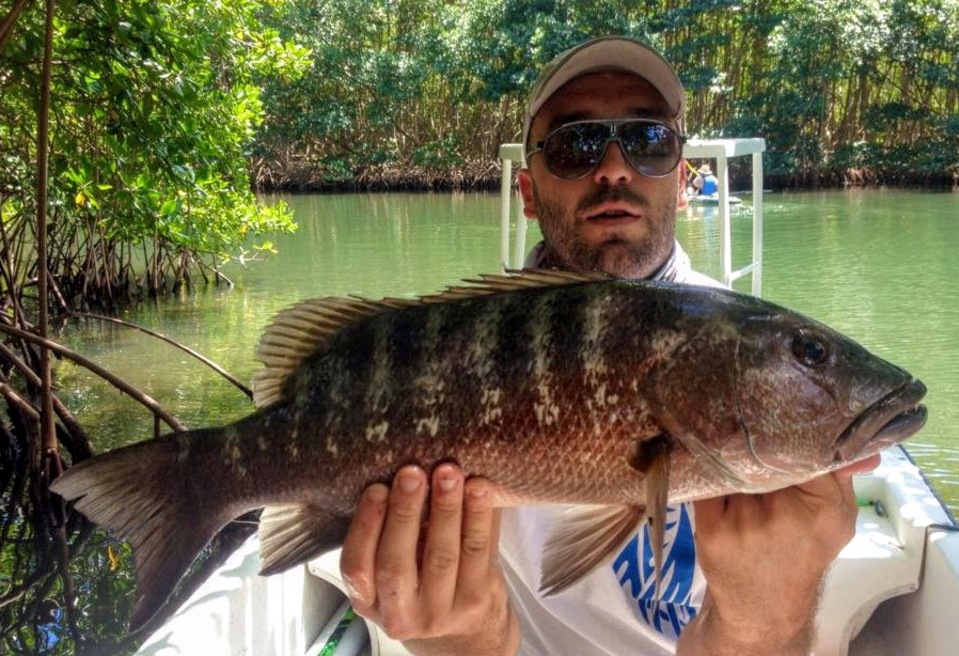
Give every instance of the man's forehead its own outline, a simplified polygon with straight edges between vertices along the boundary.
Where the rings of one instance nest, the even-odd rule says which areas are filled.
[[[635,75],[621,72],[603,72],[587,74],[574,79],[562,87],[547,100],[537,114],[536,122],[545,120],[549,129],[571,121],[598,118],[614,118],[645,117],[663,120],[670,118],[666,101],[648,81]]]

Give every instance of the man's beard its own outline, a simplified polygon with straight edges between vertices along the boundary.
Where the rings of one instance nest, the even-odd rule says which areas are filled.
[[[542,266],[578,271],[597,271],[624,278],[649,278],[664,264],[673,250],[676,208],[676,197],[659,208],[652,208],[646,198],[622,187],[604,187],[582,200],[572,214],[576,216],[584,215],[593,207],[605,202],[625,201],[643,208],[648,234],[637,244],[618,238],[614,231],[610,238],[600,244],[586,245],[580,231],[586,219],[575,218],[570,222],[564,221],[564,211],[570,211],[561,203],[545,200],[533,189],[540,227],[547,245]]]

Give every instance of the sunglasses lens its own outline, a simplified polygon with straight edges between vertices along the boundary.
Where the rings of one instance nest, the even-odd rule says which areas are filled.
[[[610,134],[610,126],[600,123],[578,123],[562,127],[550,134],[543,145],[543,153],[547,167],[555,176],[565,179],[573,179],[583,177],[593,170],[604,154]]]
[[[660,177],[666,175],[675,168],[681,158],[682,146],[679,136],[667,126],[659,123],[642,121],[621,124],[618,135],[624,151],[631,165],[642,174],[652,177]]]
[[[682,143],[678,134],[665,124],[645,119],[623,121],[587,121],[565,125],[557,129],[548,136],[542,146],[542,151],[547,167],[554,176],[564,179],[577,179],[585,176],[594,170],[603,157],[611,140],[618,141],[631,165],[640,173],[649,177],[662,177],[674,169],[681,159]]]

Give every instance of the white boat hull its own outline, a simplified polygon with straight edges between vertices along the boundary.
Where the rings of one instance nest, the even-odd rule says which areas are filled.
[[[718,194],[716,195],[703,196],[701,195],[689,196],[688,200],[691,205],[708,205],[715,206],[719,205],[720,201]],[[742,203],[742,199],[736,196],[729,196],[728,199],[730,205],[737,205]]]

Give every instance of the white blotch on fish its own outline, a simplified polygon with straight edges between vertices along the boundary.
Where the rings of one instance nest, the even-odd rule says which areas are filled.
[[[438,431],[440,423],[440,417],[436,415],[433,416],[417,418],[415,431],[417,434],[426,433],[433,437],[435,437]]]
[[[489,425],[502,419],[503,412],[500,403],[502,396],[502,388],[484,388],[481,395],[480,404],[482,408],[480,416],[480,421],[481,425]]]
[[[376,424],[367,426],[365,432],[365,437],[367,441],[376,443],[383,442],[389,429],[389,421],[383,420]]]

